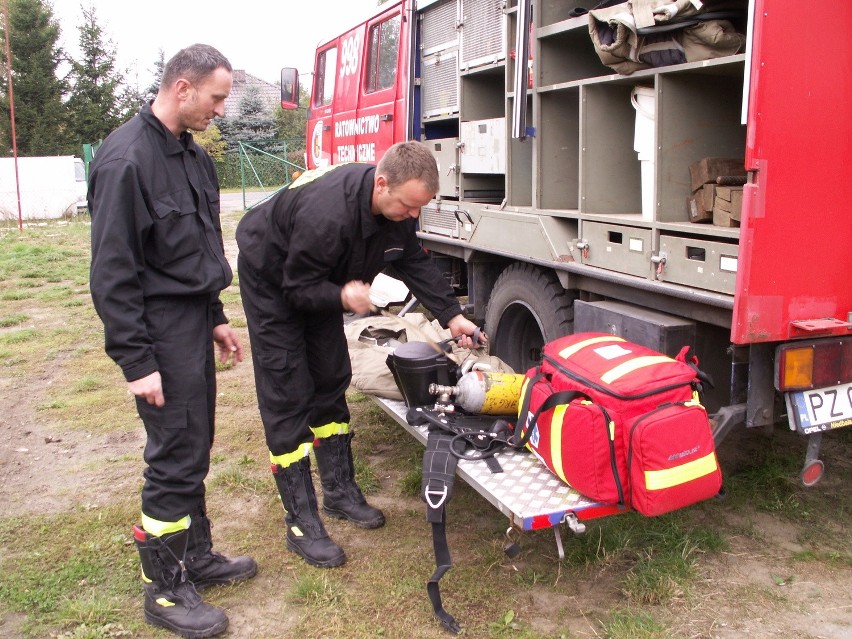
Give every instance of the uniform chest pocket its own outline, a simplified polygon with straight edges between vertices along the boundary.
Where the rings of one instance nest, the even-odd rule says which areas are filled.
[[[192,191],[186,188],[162,196],[153,202],[153,223],[149,255],[152,261],[161,266],[172,264],[201,252],[203,228]]]

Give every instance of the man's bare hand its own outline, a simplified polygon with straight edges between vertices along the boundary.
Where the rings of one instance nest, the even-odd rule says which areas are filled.
[[[450,319],[448,323],[448,327],[453,337],[459,337],[457,343],[459,347],[469,349],[477,349],[488,343],[487,335],[483,332],[472,322],[460,314]],[[472,336],[478,333],[478,340],[475,344]]]
[[[357,281],[353,280],[346,283],[341,290],[341,302],[345,310],[358,314],[366,313],[372,309],[372,303],[369,296],[370,289],[369,285],[361,281]]]
[[[219,361],[224,364],[231,360],[232,365],[235,365],[243,360],[243,348],[235,330],[227,324],[221,324],[213,328],[213,338],[219,349]]]
[[[128,383],[129,392],[140,399],[144,399],[148,403],[162,408],[165,403],[160,372],[156,371],[144,377]]]

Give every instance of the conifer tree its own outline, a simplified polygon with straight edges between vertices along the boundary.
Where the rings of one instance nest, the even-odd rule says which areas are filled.
[[[70,121],[70,128],[77,144],[92,143],[101,140],[113,130],[135,114],[142,99],[125,84],[125,74],[116,67],[116,53],[114,43],[108,38],[99,24],[94,6],[83,8],[83,24],[78,27],[81,59],[71,61],[70,79],[71,83],[70,97],[67,103]]]
[[[227,145],[227,152],[238,150],[239,142],[260,143],[276,139],[277,128],[274,118],[269,114],[256,86],[248,85],[239,103],[239,116],[220,118],[216,122]],[[270,152],[274,151],[265,144],[264,149]]]
[[[8,0],[8,10],[11,54],[17,150],[19,156],[57,155],[67,151],[68,141],[64,107],[61,100],[68,87],[58,76],[57,71],[64,54],[58,43],[60,28],[53,14],[51,5],[44,0]],[[12,143],[9,96],[5,59],[3,54],[4,67],[0,81],[0,155],[7,156],[12,154]],[[5,23],[0,40],[0,49],[5,53]]]
[[[158,51],[158,57],[154,64],[154,77],[151,84],[144,92],[142,95],[143,102],[148,102],[154,99],[158,93],[165,65],[164,51],[161,47]]]

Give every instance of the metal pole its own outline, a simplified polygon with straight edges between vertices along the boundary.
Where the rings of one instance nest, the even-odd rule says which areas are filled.
[[[12,72],[12,63],[10,43],[10,28],[9,24],[7,0],[2,0],[2,6],[4,21],[4,35],[6,59],[8,90],[10,109],[11,136],[14,162],[19,226],[19,230],[23,229],[18,166],[18,160],[16,140],[15,114]]]

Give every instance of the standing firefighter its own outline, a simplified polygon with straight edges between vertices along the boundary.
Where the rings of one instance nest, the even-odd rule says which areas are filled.
[[[368,504],[354,479],[350,419],[345,393],[352,377],[343,324],[343,311],[362,313],[370,311],[369,282],[387,266],[405,282],[425,307],[469,349],[476,326],[462,315],[462,309],[449,286],[420,246],[415,229],[421,206],[428,203],[438,189],[437,165],[429,150],[417,141],[394,144],[376,166],[364,164],[343,164],[306,172],[286,189],[245,216],[237,228],[241,293],[249,328],[259,406],[274,476],[286,513],[286,546],[314,566],[331,567],[345,563],[345,552],[330,539],[321,520],[310,472],[310,451],[314,449],[323,491],[323,512],[368,529],[384,525],[384,513]]]
[[[214,341],[219,348],[221,362],[242,360],[242,346],[226,318],[218,294],[232,281],[232,273],[224,254],[219,217],[218,178],[212,161],[187,130],[204,131],[214,117],[224,115],[224,102],[232,86],[232,68],[227,59],[213,47],[195,44],[177,53],[165,66],[158,96],[136,116],[108,136],[96,155],[90,179],[89,204],[92,215],[91,291],[95,306],[104,324],[106,351],[122,369],[146,430],[144,485],[142,491],[142,526],[133,528],[145,584],[145,620],[187,637],[210,637],[227,629],[228,619],[223,610],[203,602],[197,591],[208,585],[231,583],[252,577],[258,568],[251,557],[229,559],[213,551],[205,503],[205,483],[213,440],[216,391]]]

